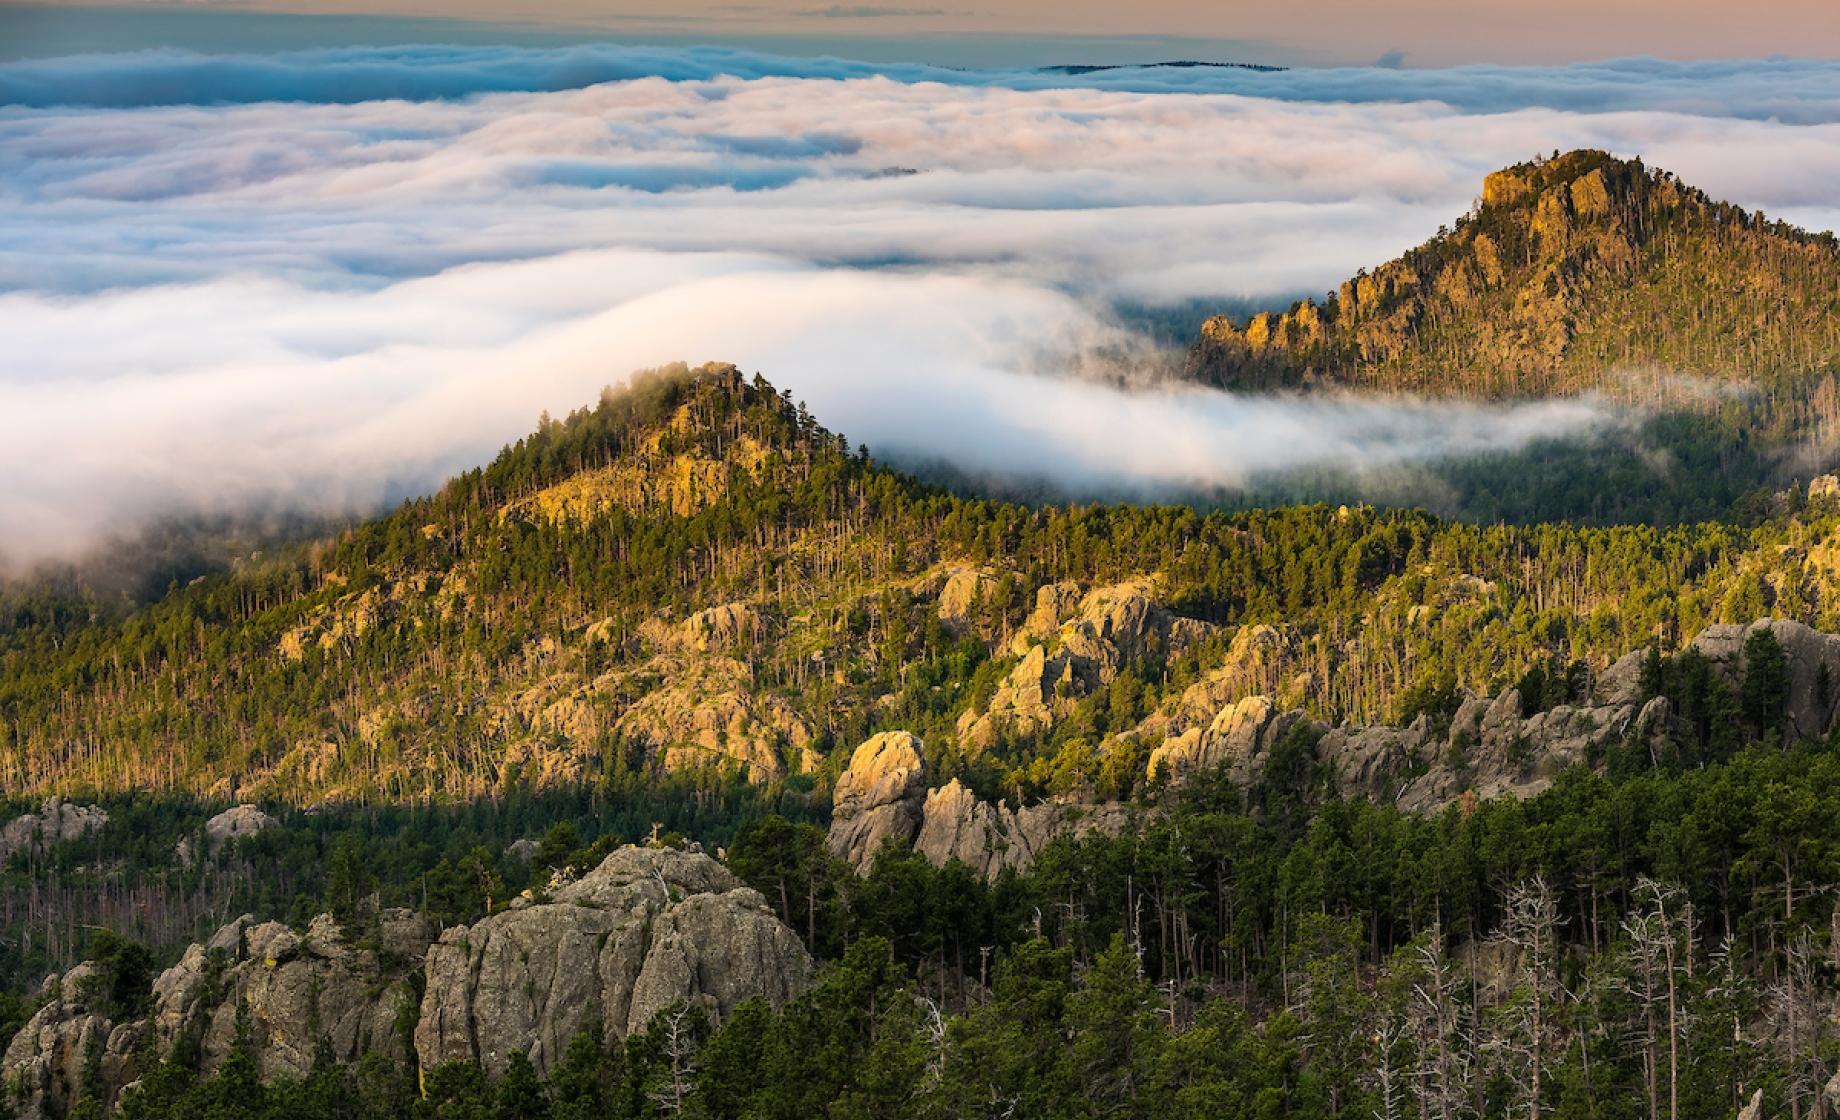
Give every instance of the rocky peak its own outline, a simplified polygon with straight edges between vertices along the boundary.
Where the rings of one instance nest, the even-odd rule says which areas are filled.
[[[1605,387],[1616,371],[1649,365],[1752,378],[1827,368],[1834,354],[1785,348],[1762,355],[1742,343],[1776,320],[1828,313],[1840,274],[1840,248],[1831,236],[1809,234],[1722,203],[1635,159],[1621,159],[1601,151],[1579,150],[1505,168],[1486,176],[1476,208],[1418,248],[1346,280],[1321,303],[1305,299],[1280,312],[1262,312],[1241,323],[1223,315],[1204,321],[1189,363],[1190,375],[1205,382],[1254,390],[1334,383],[1459,395],[1501,396]],[[1729,352],[1692,361],[1668,348],[1704,320],[1703,297],[1707,289],[1735,293],[1712,304],[1720,336],[1734,340]]]

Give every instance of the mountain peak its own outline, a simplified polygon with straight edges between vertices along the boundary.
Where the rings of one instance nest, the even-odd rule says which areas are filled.
[[[1840,255],[1833,234],[1811,234],[1710,197],[1661,170],[1598,150],[1578,150],[1503,168],[1486,176],[1477,205],[1455,224],[1401,257],[1350,278],[1323,301],[1303,300],[1281,313],[1260,313],[1242,324],[1221,315],[1206,321],[1190,361],[1190,374],[1206,382],[1253,390],[1335,384],[1381,389],[1491,397],[1574,391],[1601,386],[1621,369],[1653,368],[1767,383],[1840,364]]]
[[[625,385],[605,390],[595,407],[579,410],[558,421],[545,415],[533,433],[509,447],[477,477],[485,493],[502,502],[501,516],[585,520],[616,506],[636,515],[661,511],[684,517],[706,507],[725,493],[736,470],[760,479],[777,463],[808,460],[814,451],[846,451],[841,438],[820,426],[803,406],[758,375],[749,378],[731,364],[713,363],[693,368],[681,363],[635,374]]]

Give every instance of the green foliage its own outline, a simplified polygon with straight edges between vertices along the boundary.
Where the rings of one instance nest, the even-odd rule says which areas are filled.
[[[348,939],[359,933],[365,921],[373,912],[374,878],[364,855],[362,839],[353,833],[340,838],[333,850],[326,881],[326,897],[329,911]]]
[[[1743,671],[1739,694],[1739,708],[1749,726],[1759,735],[1781,734],[1790,684],[1787,656],[1771,629],[1758,627],[1747,636],[1743,649]]]
[[[146,946],[106,928],[96,930],[91,939],[87,957],[94,971],[79,984],[80,994],[99,1014],[121,1022],[143,1012],[151,1000],[150,987],[156,973],[154,956]]]

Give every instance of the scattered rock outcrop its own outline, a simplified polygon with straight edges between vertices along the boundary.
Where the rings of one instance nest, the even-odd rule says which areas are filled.
[[[109,814],[99,806],[71,803],[54,797],[47,800],[38,812],[22,814],[0,827],[0,862],[10,859],[14,854],[29,850],[42,850],[60,842],[89,835],[104,826],[109,821]]]
[[[1081,698],[1112,682],[1126,665],[1156,649],[1179,650],[1211,632],[1210,624],[1178,616],[1155,603],[1157,579],[1146,577],[1081,593],[1078,585],[1067,581],[1038,588],[1035,607],[1011,642],[1011,652],[1022,658],[999,685],[983,712],[966,711],[957,726],[960,742],[973,749],[988,748],[1006,735],[1029,736],[1046,730]]]
[[[765,622],[758,611],[747,603],[734,602],[699,611],[689,616],[677,629],[677,638],[689,648],[700,652],[723,651],[743,648],[761,639],[766,633]]]
[[[414,1034],[415,1050],[425,1068],[453,1059],[474,1059],[496,1075],[514,1051],[524,1051],[541,1072],[552,1067],[574,1034],[597,1022],[610,1041],[642,1028],[660,1011],[680,1002],[703,1006],[720,1019],[746,998],[763,995],[777,1004],[796,996],[810,980],[812,961],[796,935],[775,917],[757,891],[743,886],[721,865],[701,854],[629,847],[618,850],[587,875],[557,891],[549,901],[525,902],[467,927],[450,927],[428,951],[425,992]]]
[[[889,732],[872,737],[857,748],[833,795],[833,817],[828,839],[832,853],[865,875],[890,839],[941,866],[956,858],[984,877],[994,876],[1004,868],[1026,869],[1042,847],[1059,835],[1080,835],[1095,829],[1117,832],[1125,819],[1122,805],[1059,799],[1019,808],[983,801],[956,779],[930,791],[919,739],[906,732]]]
[[[624,740],[650,747],[666,771],[690,769],[723,760],[741,763],[752,781],[764,782],[817,765],[818,757],[812,749],[814,737],[810,724],[784,699],[773,693],[754,690],[747,665],[726,656],[706,656],[677,667],[621,714],[614,727]]]
[[[1245,785],[1256,781],[1273,746],[1295,726],[1311,726],[1318,734],[1316,757],[1342,795],[1389,801],[1412,811],[1432,811],[1465,795],[1531,797],[1547,788],[1564,769],[1591,760],[1593,747],[1630,736],[1658,748],[1670,729],[1672,712],[1665,696],[1644,697],[1641,684],[1643,650],[1619,658],[1594,679],[1589,701],[1526,713],[1519,691],[1510,688],[1493,697],[1466,694],[1447,728],[1435,731],[1424,717],[1407,727],[1347,725],[1326,730],[1299,711],[1282,711],[1268,695],[1245,696],[1224,704],[1205,728],[1192,724],[1151,750],[1148,773],[1178,782],[1199,770],[1226,765],[1233,781]],[[1765,619],[1746,625],[1711,625],[1690,643],[1734,689],[1744,677],[1744,646],[1755,630],[1769,629],[1785,655],[1787,682],[1784,722],[1790,735],[1813,738],[1828,733],[1840,718],[1840,639],[1791,621]],[[1134,733],[1179,726],[1168,714],[1145,721]]]

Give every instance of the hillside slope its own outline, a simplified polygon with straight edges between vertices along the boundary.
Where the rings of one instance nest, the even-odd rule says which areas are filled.
[[[1609,387],[1649,400],[1667,398],[1674,374],[1748,382],[1795,409],[1799,427],[1833,423],[1840,406],[1840,245],[1831,233],[1812,234],[1709,197],[1666,172],[1597,151],[1581,150],[1506,168],[1487,176],[1476,208],[1418,248],[1344,282],[1322,302],[1305,300],[1280,313],[1262,313],[1241,324],[1225,316],[1207,319],[1190,359],[1190,373],[1208,383],[1248,389],[1336,386],[1479,397],[1531,396]]]
[[[1199,690],[1213,706],[1256,693],[1330,723],[1401,718],[1433,691],[1499,692],[1535,666],[1607,663],[1654,640],[1671,648],[1711,623],[1777,616],[1840,630],[1840,506],[1787,493],[1758,530],[1467,526],[1417,512],[1307,506],[1206,516],[1188,507],[1027,507],[946,495],[852,452],[783,394],[726,366],[648,375],[562,422],[550,421],[487,467],[328,542],[185,587],[129,615],[92,621],[71,610],[23,609],[0,621],[0,779],[18,796],[152,790],[226,800],[413,802],[585,785],[628,792],[667,782],[827,786],[857,744],[880,730],[921,735],[938,775],[961,774],[981,792],[1040,794],[1087,784],[1120,797],[1144,777],[1151,736],[1124,734]]]

